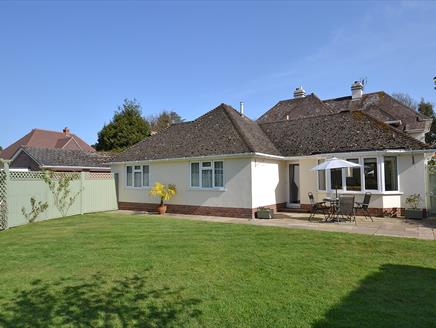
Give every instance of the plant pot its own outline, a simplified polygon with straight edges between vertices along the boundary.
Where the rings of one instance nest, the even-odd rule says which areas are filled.
[[[157,206],[159,207],[157,208],[160,215],[164,215],[165,214],[167,210],[167,206],[165,205],[159,205],[161,206]]]
[[[273,215],[273,211],[270,209],[261,209],[256,212],[256,215],[258,219],[272,219]]]
[[[408,219],[423,219],[425,216],[425,210],[423,209],[405,209],[405,218]]]

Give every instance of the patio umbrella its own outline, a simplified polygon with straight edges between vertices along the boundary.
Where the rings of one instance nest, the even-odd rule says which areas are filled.
[[[327,160],[311,169],[313,171],[319,171],[331,169],[337,169],[348,168],[359,167],[362,165],[351,162],[334,157],[332,158]],[[337,197],[337,185],[336,187],[336,199]]]

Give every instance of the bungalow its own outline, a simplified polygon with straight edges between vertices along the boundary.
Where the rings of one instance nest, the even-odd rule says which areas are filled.
[[[429,127],[429,119],[402,105],[384,92],[363,95],[363,87],[359,82],[352,85],[352,96],[323,101],[313,94],[307,96],[302,88],[297,88],[293,99],[280,102],[256,121],[250,119],[243,113],[243,106],[239,112],[224,103],[193,121],[173,125],[165,130],[142,141],[115,157],[110,164],[118,183],[119,209],[154,210],[158,200],[148,195],[148,190],[156,181],[175,184],[178,190],[177,194],[169,203],[168,211],[177,213],[244,217],[251,218],[258,207],[269,207],[277,210],[287,207],[306,209],[309,205],[308,192],[312,192],[319,201],[337,189],[339,193],[354,194],[359,201],[368,190],[373,194],[370,206],[373,214],[379,215],[404,210],[406,197],[410,194],[419,193],[423,197],[427,195],[426,161],[434,150],[419,140]],[[333,156],[362,164],[359,168],[312,172],[311,168]],[[431,203],[426,197],[424,205],[429,208]]]

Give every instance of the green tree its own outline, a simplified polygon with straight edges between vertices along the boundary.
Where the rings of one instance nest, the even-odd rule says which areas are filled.
[[[423,101],[425,100],[422,97],[418,105],[418,112],[428,117],[434,117],[433,106],[434,105],[430,102]]]
[[[148,117],[148,122],[150,126],[152,132],[159,132],[173,124],[178,123],[184,122],[184,118],[183,120],[180,115],[173,111],[162,111],[159,115],[153,116]]]
[[[125,99],[124,104],[119,107],[110,123],[104,126],[98,134],[98,140],[95,146],[97,150],[109,151],[112,150],[119,151],[124,149],[137,143],[150,135],[150,130],[148,122],[143,118],[140,104],[135,99],[131,100]]]

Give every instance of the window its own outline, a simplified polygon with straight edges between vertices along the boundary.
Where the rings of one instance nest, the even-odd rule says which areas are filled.
[[[397,158],[394,156],[385,156],[384,159],[384,174],[385,190],[388,191],[398,191],[398,181],[397,162]]]
[[[203,162],[201,168],[201,187],[204,188],[212,188],[213,184],[212,164],[211,162]]]
[[[224,181],[223,162],[221,161],[219,162],[214,162],[214,178],[215,176],[214,182],[214,186],[220,188],[224,187]]]
[[[200,183],[199,168],[199,163],[191,163],[191,187],[200,187]]]
[[[325,189],[326,191],[326,174],[325,170],[320,170],[322,171],[318,171],[318,190],[324,191]],[[324,162],[324,160],[318,160],[318,165]]]
[[[147,165],[136,165],[134,166],[127,166],[126,169],[126,186],[129,187],[141,188],[142,187],[148,187],[149,185],[149,166]]]
[[[214,162],[209,161],[207,162],[195,163],[191,163],[191,187],[198,188],[198,187],[205,188],[224,188],[224,169],[222,161],[218,161]]]
[[[127,186],[131,187],[132,185],[132,168],[131,166],[127,166],[126,183]]]
[[[336,169],[332,169],[330,170],[331,184],[331,189],[342,189],[343,185],[342,184],[342,169],[340,168]]]
[[[364,169],[365,189],[368,190],[378,190],[378,179],[377,158],[365,158],[364,161]]]
[[[354,168],[350,168],[346,169],[347,174],[346,179],[346,189],[349,191],[360,191],[361,189],[361,171],[360,167],[356,167]],[[347,161],[354,163],[359,164],[359,160],[357,159],[347,159]]]

